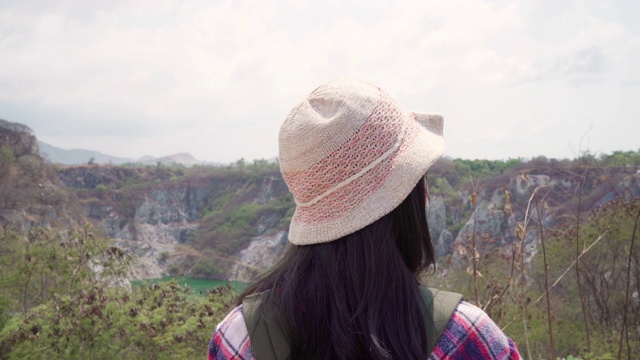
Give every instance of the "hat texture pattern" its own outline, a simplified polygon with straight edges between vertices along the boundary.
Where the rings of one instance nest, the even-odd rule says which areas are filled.
[[[443,153],[442,117],[438,115],[426,115],[404,112],[392,98],[376,86],[357,80],[346,79],[330,82],[313,91],[307,98],[290,112],[280,129],[280,163],[282,174],[297,204],[290,227],[289,239],[293,244],[302,245],[332,241],[363,228],[390,212],[403,201],[427,170]]]

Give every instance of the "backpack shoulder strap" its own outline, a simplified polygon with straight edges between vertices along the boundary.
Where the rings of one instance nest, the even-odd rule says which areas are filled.
[[[279,311],[264,311],[265,307],[271,308],[272,310],[277,308],[268,295],[268,291],[249,295],[243,299],[243,314],[245,322],[251,342],[251,346],[255,357],[260,360],[283,360],[287,359],[290,351],[289,345],[282,330],[278,324],[282,324],[282,320],[279,316]]]
[[[438,340],[443,333],[453,313],[462,299],[463,298],[461,294],[434,289],[421,286],[420,291],[423,298],[426,309],[424,313],[424,317],[427,335],[427,345],[428,353],[431,354],[436,345]]]

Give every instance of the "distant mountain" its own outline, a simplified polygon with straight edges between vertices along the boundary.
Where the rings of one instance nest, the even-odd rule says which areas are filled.
[[[180,153],[172,155],[157,158],[152,157],[144,162],[142,163],[148,163],[153,164],[160,163],[164,165],[180,164],[188,166],[199,164],[203,164],[203,162],[198,160],[188,153]],[[148,156],[144,158],[149,158]]]
[[[113,156],[96,151],[83,149],[64,149],[39,141],[38,142],[41,156],[53,163],[68,165],[75,165],[86,164],[90,162],[97,164],[108,164],[119,165],[129,163],[133,164],[152,165],[159,163],[167,165],[179,164],[189,166],[199,164],[205,164],[205,162],[198,160],[188,153],[180,153],[161,157],[145,156],[137,159]]]
[[[133,163],[138,162],[134,159],[114,156],[91,150],[81,149],[64,149],[38,141],[41,156],[54,163],[69,165],[87,164],[93,158],[93,163],[102,164],[106,164],[110,163],[115,164]]]

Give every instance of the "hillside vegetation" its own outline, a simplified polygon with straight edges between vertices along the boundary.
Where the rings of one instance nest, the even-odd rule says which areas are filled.
[[[247,263],[247,259],[268,258],[281,252],[294,205],[276,165],[263,160],[250,163],[241,160],[229,166],[104,165],[52,166],[39,157],[36,140],[27,127],[0,122],[0,246],[0,358],[183,358],[202,356],[212,329],[231,304],[233,293],[223,287],[201,298],[173,283],[129,290],[126,281],[143,268],[179,275],[226,278],[241,274],[256,274],[270,263]],[[426,284],[463,293],[466,299],[485,309],[518,345],[522,353],[531,358],[565,357],[572,354],[591,359],[631,358],[640,351],[640,267],[636,242],[640,212],[640,150],[594,156],[586,153],[571,161],[541,158],[500,161],[441,159],[429,171],[429,223],[440,258],[436,271],[423,277]],[[252,271],[237,272],[243,265]]]
[[[234,294],[230,287],[222,287],[199,296],[173,282],[132,289],[126,277],[137,258],[100,235],[100,231],[88,223],[81,204],[72,191],[60,185],[55,169],[40,157],[36,141],[28,127],[0,120],[0,275],[0,359],[180,359],[201,357],[204,353],[213,327],[223,318],[232,302]]]
[[[586,358],[616,358],[620,350],[630,353],[640,350],[640,333],[631,324],[640,323],[637,249],[633,251],[637,227],[639,184],[637,152],[618,152],[596,158],[587,154],[579,159],[561,161],[543,158],[501,161],[442,159],[428,173],[431,200],[443,199],[446,215],[440,233],[448,231],[454,241],[440,259],[438,271],[424,280],[428,283],[465,294],[466,298],[484,308],[520,345],[521,350],[535,358],[581,353]],[[224,184],[202,208],[198,229],[184,242],[203,256],[179,270],[202,276],[224,275],[224,267],[233,262],[233,255],[261,231],[255,224],[272,215],[271,230],[285,228],[292,212],[293,204],[289,194],[284,190],[275,165],[257,162],[249,165],[241,163],[226,167],[168,168],[148,167],[137,171],[152,173],[160,171],[172,172],[172,184]],[[137,184],[107,185],[126,193],[127,189],[170,186],[164,182],[142,180]],[[272,194],[259,201],[262,185],[270,179],[280,180],[276,197]],[[492,216],[500,218],[497,230],[491,230]]]

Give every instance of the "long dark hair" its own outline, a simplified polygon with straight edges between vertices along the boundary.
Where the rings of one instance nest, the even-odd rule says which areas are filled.
[[[434,252],[428,229],[425,206],[426,198],[425,182],[422,178],[404,201],[392,212],[364,228],[337,240],[326,243],[301,246],[291,245],[277,265],[246,289],[239,297],[238,304],[249,294],[270,290],[269,296],[276,297],[285,318],[291,348],[290,359],[411,359],[426,358],[427,339],[423,315],[423,301],[419,291],[419,274],[434,263]]]

